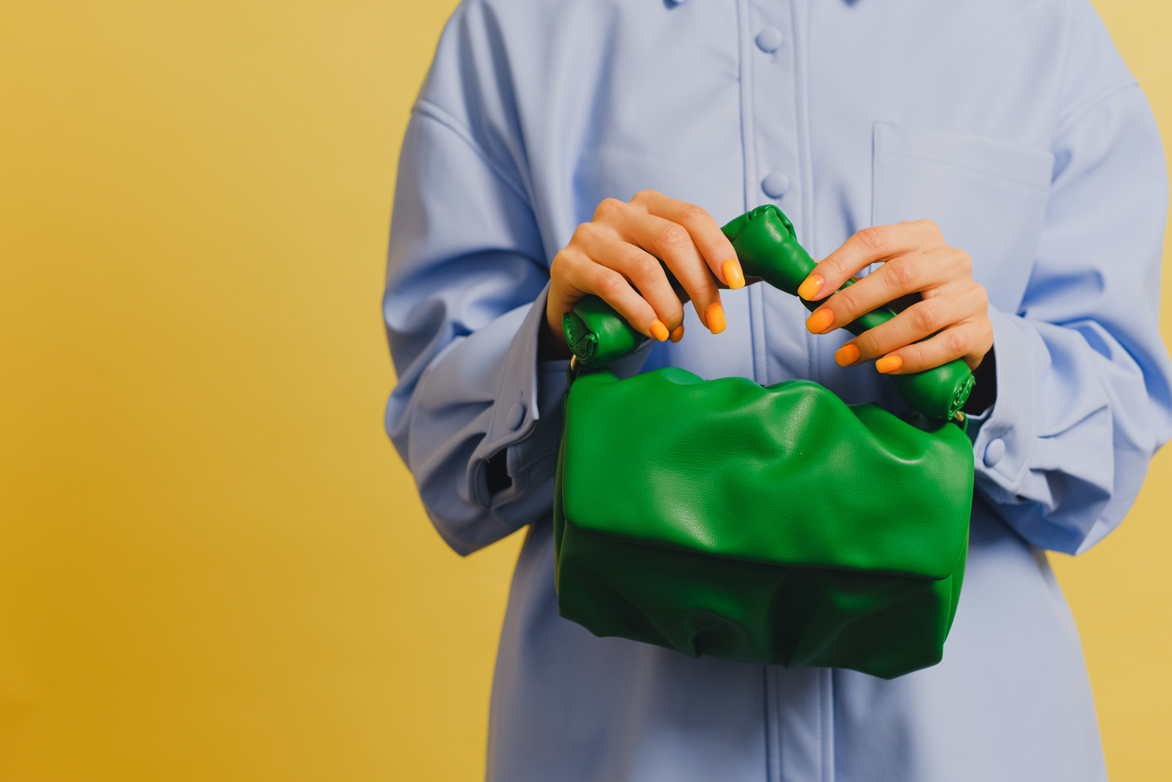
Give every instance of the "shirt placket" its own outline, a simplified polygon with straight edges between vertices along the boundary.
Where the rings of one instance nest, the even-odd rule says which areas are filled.
[[[782,209],[794,224],[799,240],[811,247],[812,219],[805,60],[806,10],[803,0],[743,0],[741,8],[742,34],[742,96],[748,103],[744,112],[746,152],[746,206],[772,203]],[[785,669],[773,665],[765,669],[766,728],[769,748],[768,777],[771,782],[830,782],[834,779],[832,671],[828,669]],[[754,331],[754,352],[758,382],[769,383],[797,377],[818,380],[816,346],[804,325],[806,311],[790,295],[753,285],[750,298]]]
[[[746,132],[746,204],[748,208],[771,203],[782,209],[792,221],[801,241],[808,247],[813,234],[810,198],[807,127],[803,59],[804,9],[800,0],[750,0],[743,15],[743,95],[750,104]],[[804,326],[806,311],[786,294],[758,285],[750,301],[756,312],[755,355],[759,382],[770,383],[796,378],[818,380],[815,346]]]

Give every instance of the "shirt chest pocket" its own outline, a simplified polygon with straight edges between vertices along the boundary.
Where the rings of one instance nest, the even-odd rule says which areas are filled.
[[[1053,167],[1053,155],[1049,151],[1008,143],[987,137],[879,121],[874,125],[872,222],[875,226],[925,218],[936,222],[948,243],[969,253],[973,260],[973,278],[986,287],[991,303],[1001,311],[1016,313],[1030,276],[1044,219]]]

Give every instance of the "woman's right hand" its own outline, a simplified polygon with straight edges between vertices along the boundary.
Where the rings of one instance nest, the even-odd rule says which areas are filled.
[[[703,324],[715,335],[726,327],[718,286],[738,289],[746,283],[734,249],[711,216],[699,206],[676,200],[652,190],[641,191],[628,203],[608,198],[599,204],[591,222],[580,224],[567,245],[554,256],[551,265],[551,285],[546,308],[546,322],[554,349],[568,356],[561,317],[586,295],[599,295],[642,334],[658,340],[678,342],[683,334],[683,303],[690,298]],[[663,261],[684,289],[684,300],[671,287],[659,260]]]

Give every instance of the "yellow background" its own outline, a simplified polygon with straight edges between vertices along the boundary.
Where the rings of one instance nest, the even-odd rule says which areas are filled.
[[[462,561],[431,530],[405,471],[382,431],[382,408],[393,379],[378,314],[395,163],[411,102],[452,1],[331,2],[76,0],[63,3],[5,1],[0,9],[0,780],[472,780],[481,776],[491,670],[516,538]],[[1083,632],[1110,766],[1115,780],[1165,779],[1172,764],[1172,633],[1169,629],[1172,535],[1167,521],[1172,461],[1160,456],[1138,505],[1121,531],[1078,561],[1053,557]],[[1172,7],[1164,0],[1099,0],[1098,5],[1172,142]]]

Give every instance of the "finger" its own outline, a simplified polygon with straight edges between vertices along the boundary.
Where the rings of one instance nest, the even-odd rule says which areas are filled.
[[[731,289],[739,289],[745,285],[745,277],[733,246],[711,215],[700,206],[668,197],[655,191],[647,191],[644,200],[648,212],[683,226],[688,232],[695,246],[714,277],[723,285]]]
[[[619,272],[603,266],[576,250],[563,250],[567,258],[565,280],[584,296],[592,294],[600,297],[618,312],[628,323],[645,336],[662,341],[667,329],[649,303],[633,288],[628,280]]]
[[[866,331],[851,341],[859,350],[858,362],[871,360],[913,344],[955,325],[980,316],[988,305],[979,286],[974,284],[966,290],[949,295],[939,295],[917,302],[886,322]]]
[[[873,310],[909,295],[944,285],[960,274],[967,276],[960,261],[963,251],[945,246],[928,252],[900,255],[887,261],[872,273],[828,297],[819,309],[830,311],[811,318],[813,327],[820,329],[817,333],[823,333],[831,326],[842,326]]]
[[[657,215],[635,210],[631,210],[618,217],[615,227],[621,237],[663,260],[692,301],[701,320],[715,333],[723,330],[723,311],[716,282],[689,232],[684,226]]]
[[[637,292],[652,309],[655,314],[653,320],[660,321],[660,328],[654,330],[650,321],[644,333],[666,339],[663,327],[668,334],[683,322],[683,306],[679,298],[672,289],[666,274],[657,259],[642,248],[624,240],[610,230],[601,228],[583,233],[581,248],[596,264],[616,272],[629,281],[628,288],[633,285]],[[639,328],[639,323],[631,322]]]
[[[833,293],[849,278],[871,264],[943,244],[943,239],[937,226],[931,221],[920,221],[869,227],[854,234],[840,247],[817,264],[799,288],[799,295],[808,300],[819,300]]]
[[[983,326],[974,321],[967,321],[944,330],[927,340],[904,347],[877,360],[875,364],[877,371],[887,374],[909,374],[934,368],[962,357],[971,370],[976,367],[992,345],[991,330],[987,333]]]

